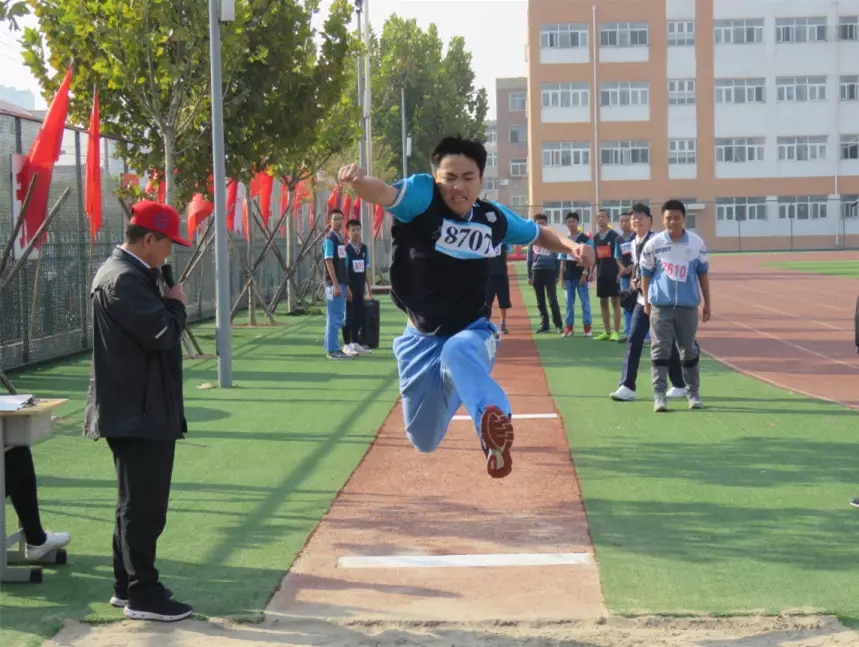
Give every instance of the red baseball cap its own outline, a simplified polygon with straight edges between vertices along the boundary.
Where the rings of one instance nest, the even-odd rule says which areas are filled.
[[[191,247],[191,243],[184,238],[180,236],[180,225],[181,219],[177,210],[169,205],[146,200],[136,203],[132,208],[132,217],[130,223],[144,228],[154,232],[158,232],[171,239],[174,243],[186,247]]]

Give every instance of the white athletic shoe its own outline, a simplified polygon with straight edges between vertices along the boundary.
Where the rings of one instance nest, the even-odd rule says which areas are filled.
[[[25,558],[29,561],[37,561],[41,559],[51,552],[65,547],[71,542],[71,537],[69,533],[65,532],[54,533],[48,532],[46,540],[44,544],[37,546],[26,544],[25,549]]]
[[[666,392],[666,397],[670,399],[679,399],[687,397],[687,392],[686,388],[672,387]]]
[[[356,342],[349,344],[356,353],[361,355],[370,353],[371,351],[369,348],[363,345]]]
[[[360,353],[353,348],[352,344],[348,344],[343,346],[342,350],[343,354],[349,357],[355,357]]]
[[[623,385],[621,385],[616,391],[610,394],[611,399],[617,401],[621,401],[625,402],[634,401],[636,398],[636,392]]]

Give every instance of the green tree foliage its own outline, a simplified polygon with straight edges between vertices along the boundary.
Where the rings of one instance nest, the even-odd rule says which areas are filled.
[[[0,23],[4,22],[8,23],[11,29],[17,31],[19,27],[17,19],[24,17],[28,14],[27,0],[2,0],[0,3]]]
[[[120,155],[136,170],[160,169],[167,182],[167,202],[182,205],[196,190],[205,192],[211,165],[211,116],[208,23],[208,3],[198,0],[28,0],[40,25],[23,33],[24,60],[39,81],[47,98],[53,95],[69,63],[75,64],[70,111],[72,121],[84,126],[88,121],[94,87],[99,89],[103,134],[122,140]],[[348,29],[352,9],[347,0],[334,1],[321,34],[310,23],[318,8],[318,0],[237,0],[235,21],[221,25],[227,174],[246,180],[256,171],[271,165],[281,168],[308,166],[330,140],[321,130],[327,117],[339,110],[354,40]]]
[[[406,20],[393,14],[386,22],[380,37],[372,42],[373,54],[372,85],[373,101],[372,128],[374,139],[378,138],[389,151],[393,151],[393,168],[381,169],[383,160],[374,155],[374,173],[390,172],[397,176],[401,175],[401,77],[406,72],[405,88],[408,135],[412,137],[412,153],[408,161],[410,173],[429,171],[429,153],[442,137],[453,133],[483,139],[488,105],[486,89],[475,87],[475,75],[471,66],[472,58],[462,37],[453,37],[445,48],[434,23],[424,32],[414,19]]]

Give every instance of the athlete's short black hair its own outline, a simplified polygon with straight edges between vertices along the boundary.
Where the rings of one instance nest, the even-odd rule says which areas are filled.
[[[346,222],[346,227],[349,228],[356,226],[360,228],[362,227],[361,221],[357,219],[351,219]]]
[[[629,212],[629,216],[635,213],[641,213],[646,215],[652,218],[651,210],[649,206],[643,203],[638,203],[633,205]]]
[[[465,157],[474,161],[477,166],[482,177],[486,167],[487,157],[487,153],[483,144],[475,139],[470,139],[458,135],[444,137],[432,151],[430,159],[432,167],[437,170],[445,156],[458,155]]]
[[[542,213],[538,213],[533,216],[533,220],[536,221],[543,221],[548,222],[548,219],[546,215]]]
[[[343,211],[338,208],[334,208],[331,212],[329,217],[332,218],[336,215],[344,216],[345,218]]]
[[[661,211],[663,214],[667,211],[680,211],[685,219],[686,213],[686,209],[684,204],[682,201],[675,199],[670,199],[663,204]]]
[[[575,220],[576,222],[580,222],[580,217],[578,213],[573,211],[566,213],[565,221],[571,220]]]

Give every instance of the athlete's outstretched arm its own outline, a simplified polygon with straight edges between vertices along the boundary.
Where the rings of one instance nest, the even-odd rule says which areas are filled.
[[[431,175],[425,174],[414,175],[390,185],[377,178],[367,175],[365,170],[357,165],[352,164],[342,167],[338,174],[338,183],[351,185],[358,196],[365,202],[382,206],[398,220],[408,222],[425,212],[430,205],[434,194],[434,181]]]
[[[505,243],[517,245],[529,245],[536,244],[554,253],[573,255],[581,266],[591,267],[595,261],[595,252],[589,245],[578,243],[567,237],[562,237],[549,227],[541,226],[532,220],[526,220],[507,207],[498,203],[491,203],[503,213],[507,221],[508,227]]]

